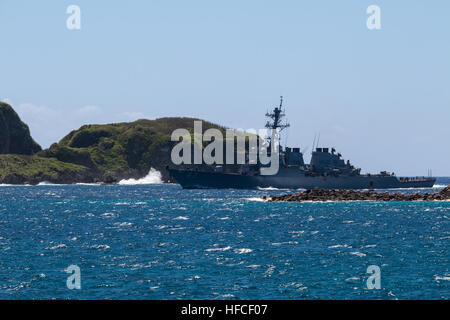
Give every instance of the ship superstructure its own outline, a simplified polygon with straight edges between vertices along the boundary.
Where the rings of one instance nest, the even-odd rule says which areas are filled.
[[[234,165],[232,171],[225,166],[219,165],[202,166],[193,168],[172,166],[168,168],[171,175],[183,188],[239,188],[243,189],[272,187],[277,188],[310,189],[318,188],[323,189],[378,189],[401,188],[419,188],[432,187],[437,179],[433,177],[398,177],[393,173],[383,171],[377,174],[361,174],[361,169],[352,165],[349,160],[345,161],[340,153],[336,152],[335,148],[315,147],[311,155],[310,163],[306,164],[300,148],[283,147],[278,144],[277,149],[279,153],[279,171],[273,175],[262,175],[260,171],[262,166],[259,161],[255,164]],[[285,114],[283,108],[283,97],[281,97],[280,106],[274,108],[272,112],[265,113],[269,120],[264,126],[268,129],[280,132],[290,125],[284,120]],[[273,143],[278,143],[268,138],[267,143],[270,151]]]

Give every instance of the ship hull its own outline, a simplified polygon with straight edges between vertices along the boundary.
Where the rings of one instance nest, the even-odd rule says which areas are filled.
[[[279,174],[275,175],[246,175],[229,173],[197,171],[169,169],[171,176],[184,188],[188,189],[211,188],[217,189],[230,188],[239,189],[276,188],[299,189],[312,189],[316,188],[323,189],[380,189],[403,188],[432,188],[435,182],[436,178],[430,178],[406,181],[400,181],[396,176],[373,175],[345,176],[329,177],[321,176],[306,176],[298,173],[298,170],[280,170]]]

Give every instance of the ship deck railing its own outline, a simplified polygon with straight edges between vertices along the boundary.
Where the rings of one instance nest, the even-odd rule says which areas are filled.
[[[430,177],[421,176],[423,177],[421,177],[417,176],[419,177],[400,177],[399,180],[401,182],[420,182],[429,181],[435,178]]]

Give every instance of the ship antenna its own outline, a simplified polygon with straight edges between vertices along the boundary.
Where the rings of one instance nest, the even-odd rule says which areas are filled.
[[[275,107],[273,111],[271,113],[267,112],[265,116],[271,119],[266,123],[265,127],[271,130],[275,130],[279,129],[279,132],[290,126],[287,122],[282,124],[282,120],[284,116],[285,118],[285,113],[282,111],[283,97],[282,95],[280,98],[280,105],[279,107]],[[270,148],[270,144],[269,142],[269,146]]]
[[[314,137],[312,146],[311,155],[314,151],[315,147],[315,143],[317,134],[315,134]]]

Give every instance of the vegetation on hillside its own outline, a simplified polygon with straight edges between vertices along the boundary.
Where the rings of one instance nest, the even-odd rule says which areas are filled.
[[[99,125],[85,125],[62,138],[60,142],[52,144],[48,149],[40,151],[34,155],[9,154],[0,156],[0,183],[8,183],[19,184],[28,183],[33,184],[45,181],[57,183],[99,182],[114,183],[123,179],[144,177],[152,167],[160,171],[167,182],[169,178],[166,166],[171,163],[170,156],[172,147],[176,142],[171,142],[171,134],[175,129],[184,128],[193,133],[194,121],[200,119],[171,117],[152,120],[139,120],[134,122]],[[225,129],[217,125],[203,121],[203,130],[216,127],[223,133]],[[1,136],[0,142],[4,142],[4,136]]]
[[[44,181],[56,183],[100,182],[111,183],[117,182],[123,179],[140,178],[146,175],[152,166],[162,173],[163,180],[168,181],[169,177],[166,167],[171,164],[171,149],[177,142],[171,142],[171,136],[174,130],[182,128],[188,130],[192,135],[194,131],[194,121],[200,119],[175,117],[152,120],[139,120],[128,123],[119,123],[100,125],[85,125],[80,128],[69,133],[58,142],[51,145],[48,149],[39,151],[40,147],[32,140],[27,126],[19,118],[13,109],[8,105],[1,103],[3,114],[8,114],[10,119],[14,119],[15,126],[21,126],[23,135],[20,141],[24,146],[28,145],[27,152],[18,152],[14,149],[6,150],[8,154],[0,155],[0,183],[19,184],[34,184]],[[17,145],[16,135],[0,135],[0,145]],[[225,136],[225,128],[202,120],[202,127],[203,131],[213,128],[218,129]],[[0,129],[2,129],[2,115],[0,111]]]
[[[67,183],[67,181],[77,182],[85,180],[90,175],[90,171],[88,168],[75,164],[62,162],[52,158],[43,158],[38,156],[20,155],[0,155],[0,182],[7,184],[36,184],[45,181],[50,181],[56,183]]]
[[[63,162],[68,162],[89,168],[94,181],[100,181],[110,183],[117,182],[122,179],[143,177],[148,173],[151,167],[161,171],[165,180],[169,178],[166,167],[170,162],[170,151],[175,142],[171,142],[171,134],[175,129],[184,128],[192,132],[195,119],[191,118],[162,118],[154,120],[140,120],[129,123],[120,123],[101,125],[84,125],[80,129],[72,131],[58,143],[53,144],[50,148],[39,153],[41,157],[53,158]],[[222,127],[203,121],[203,129],[216,128],[223,131]]]

